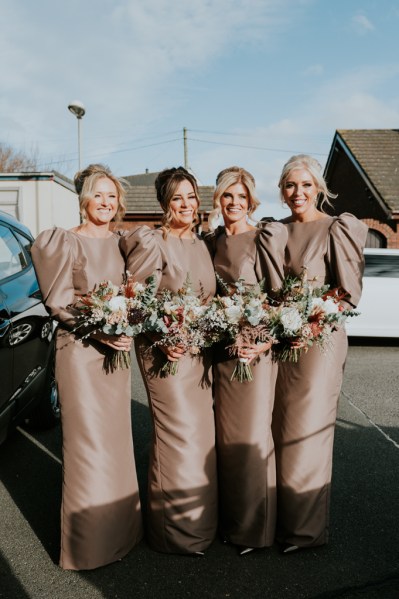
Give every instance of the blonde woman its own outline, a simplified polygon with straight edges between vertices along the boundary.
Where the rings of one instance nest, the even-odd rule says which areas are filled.
[[[61,547],[60,566],[65,569],[78,570],[93,569],[121,559],[142,537],[142,527],[140,505],[133,449],[130,412],[131,406],[130,371],[105,372],[103,368],[104,356],[111,351],[129,351],[132,341],[124,336],[108,336],[97,333],[81,342],[72,331],[77,324],[76,314],[70,306],[102,280],[110,280],[117,285],[121,284],[124,271],[124,261],[119,249],[119,237],[110,231],[110,222],[124,214],[124,189],[120,181],[103,165],[91,165],[75,175],[75,184],[79,197],[82,224],[71,230],[56,228],[42,232],[32,246],[32,256],[46,307],[59,324],[57,331],[55,372],[60,399],[63,441],[63,482],[61,524]]]
[[[253,381],[242,383],[230,380],[234,367],[234,359],[222,344],[215,352],[214,365],[215,408],[220,506],[221,532],[225,540],[237,546],[240,555],[245,555],[255,549],[270,546],[274,543],[276,502],[275,493],[275,464],[271,424],[277,367],[271,360],[270,344],[252,344],[240,350],[239,356],[250,361],[253,373]],[[211,219],[221,215],[225,224],[206,237],[212,248],[215,270],[226,283],[234,283],[240,278],[244,279],[247,285],[253,285],[264,279],[266,292],[270,293],[281,284],[283,273],[283,260],[287,234],[284,226],[280,223],[270,222],[255,226],[251,218],[259,204],[256,195],[254,177],[243,168],[234,166],[221,171],[217,177],[214,198],[214,210]]]
[[[205,352],[197,356],[185,355],[180,347],[152,347],[152,340],[143,335],[136,340],[136,352],[147,392],[153,423],[153,439],[151,448],[148,487],[148,539],[152,548],[161,552],[202,556],[214,538],[217,524],[217,488],[214,419],[213,414],[211,359]],[[157,230],[141,227],[120,241],[126,259],[127,268],[137,280],[144,280],[153,273],[157,274],[159,291],[166,288],[176,292],[182,287],[188,274],[197,295],[214,296],[216,285],[212,262],[205,243],[193,230],[197,217],[199,199],[197,183],[192,174],[182,167],[163,170],[158,176],[155,183],[158,199],[164,212],[162,228]],[[161,368],[166,359],[179,362],[177,375],[162,377]]]
[[[279,366],[273,422],[273,429],[276,451],[278,502],[278,517],[277,538],[285,553],[308,547],[323,545],[328,541],[329,510],[334,432],[337,408],[347,351],[347,338],[343,326],[335,332],[328,350],[322,353],[315,345],[295,363],[284,362]],[[319,163],[310,156],[297,154],[284,165],[279,182],[281,198],[292,214],[283,220],[288,236],[285,264],[285,274],[299,275],[305,266],[309,280],[315,277],[316,285],[328,284],[334,287],[340,286],[347,294],[343,306],[355,308],[361,296],[364,259],[363,253],[368,227],[349,213],[332,217],[323,212],[322,205],[335,195],[329,192]]]

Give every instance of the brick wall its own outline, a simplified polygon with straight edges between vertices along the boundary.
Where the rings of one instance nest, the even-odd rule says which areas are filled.
[[[379,221],[374,219],[364,218],[363,221],[368,227],[377,231],[385,237],[387,241],[387,249],[399,249],[399,231],[398,222],[395,231],[388,225]]]

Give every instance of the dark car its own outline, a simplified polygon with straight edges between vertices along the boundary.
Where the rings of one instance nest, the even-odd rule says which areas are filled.
[[[55,424],[59,417],[56,385],[54,378],[54,325],[44,307],[29,250],[34,239],[29,230],[10,215],[0,211],[0,397],[0,443],[4,440],[10,428],[27,419],[35,426],[49,427]]]

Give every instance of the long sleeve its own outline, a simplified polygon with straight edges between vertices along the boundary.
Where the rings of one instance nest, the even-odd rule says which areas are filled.
[[[345,301],[349,303],[352,307],[356,307],[360,299],[362,290],[362,278],[364,267],[364,261],[363,250],[366,242],[368,227],[354,216],[348,213],[344,213],[336,218],[330,228],[329,247],[328,255],[331,272],[335,283],[343,288],[348,295]]]
[[[45,305],[51,316],[69,328],[73,328],[76,324],[76,318],[77,312],[66,306],[73,304],[75,300],[73,278],[73,270],[74,262],[70,236],[65,230],[57,228],[41,232],[35,241],[31,249],[32,259]]]
[[[261,222],[258,226],[260,230],[257,239],[257,248],[258,254],[255,267],[258,279],[260,280],[264,278],[266,282],[266,288],[269,293],[274,289],[278,289],[281,285],[284,275],[284,253],[287,242],[288,236],[287,228],[282,223],[276,222]]]
[[[141,226],[125,236],[121,237],[120,244],[120,248],[126,262],[126,270],[130,272],[136,281],[143,282],[151,275],[156,274],[159,283],[162,273],[162,257],[160,249],[154,234],[155,231],[146,226]]]

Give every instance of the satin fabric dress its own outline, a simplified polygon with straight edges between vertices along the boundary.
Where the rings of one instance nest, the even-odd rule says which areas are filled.
[[[103,368],[104,354],[110,350],[103,344],[90,340],[79,340],[71,331],[76,325],[76,312],[66,308],[102,280],[110,280],[115,284],[121,284],[124,271],[124,261],[119,249],[119,237],[115,235],[105,239],[90,238],[62,229],[57,228],[40,233],[32,248],[32,256],[45,304],[50,313],[59,323],[57,330],[55,375],[58,386],[62,422],[63,480],[61,519],[61,543],[60,566],[65,569],[78,570],[93,569],[123,558],[142,537],[142,522],[132,440],[131,413],[130,369],[106,374]]]
[[[184,355],[179,361],[177,374],[162,376],[160,370],[166,360],[166,355],[142,334],[136,341],[136,353],[147,392],[153,424],[153,436],[150,457],[148,484],[148,539],[152,548],[160,552],[187,554],[205,550],[215,537],[217,525],[217,484],[211,362],[210,355],[206,351],[197,356]],[[211,257],[204,242],[198,236],[194,240],[177,238],[169,235],[164,240],[162,231],[142,226],[121,240],[121,247],[126,257],[127,269],[132,273],[135,280],[143,281],[152,273],[157,273],[160,292],[165,287],[175,292],[182,287],[188,273],[194,290],[205,297],[214,295],[216,284]]]
[[[253,381],[242,383],[230,380],[237,358],[231,357],[223,345],[218,345],[214,356],[214,382],[221,532],[226,540],[237,545],[258,548],[273,545],[275,533],[276,501],[275,461],[271,425],[277,366],[272,360],[270,351],[261,355],[252,362]],[[281,223],[267,223],[254,230],[235,235],[227,236],[223,227],[218,228],[212,236],[208,235],[207,239],[214,249],[214,265],[216,271],[226,283],[234,283],[242,276],[247,284],[252,285],[265,278],[265,290],[269,293],[280,286],[282,281],[284,250],[287,238],[286,228]]]
[[[344,328],[340,327],[333,335],[331,346],[323,352],[315,345],[295,363],[281,363],[279,369],[273,418],[273,430],[276,452],[278,503],[277,538],[279,542],[305,547],[322,545],[328,541],[329,512],[334,432],[338,402],[347,352],[347,337]],[[305,266],[308,270],[308,278],[317,277],[316,285],[328,284],[333,287],[340,286],[348,293],[346,307],[356,307],[361,295],[364,259],[363,253],[368,227],[349,213],[345,213],[338,217],[328,217],[315,221],[303,223],[286,223],[288,234],[285,269],[287,274],[299,275]]]

